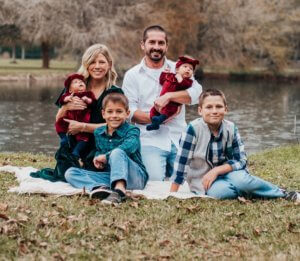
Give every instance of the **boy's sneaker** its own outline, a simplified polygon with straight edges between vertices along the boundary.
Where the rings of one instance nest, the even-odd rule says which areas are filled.
[[[110,194],[114,192],[108,187],[106,186],[101,186],[96,188],[95,188],[91,191],[90,196],[90,198],[96,198],[102,200],[108,197],[109,197]]]
[[[295,202],[299,202],[300,204],[300,193],[295,191],[289,191],[291,192],[286,192],[285,197],[283,197],[287,200],[293,201]]]
[[[119,204],[125,201],[126,200],[126,196],[123,192],[119,193],[116,191],[112,191],[112,193],[106,198],[101,201],[102,203],[107,204]]]

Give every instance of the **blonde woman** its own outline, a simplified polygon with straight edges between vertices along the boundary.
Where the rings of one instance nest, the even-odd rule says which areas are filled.
[[[123,93],[121,89],[115,86],[115,83],[117,78],[117,74],[115,70],[111,54],[106,46],[102,44],[96,44],[91,46],[87,49],[83,55],[82,60],[82,64],[78,71],[78,73],[83,75],[87,82],[87,90],[93,92],[97,100],[97,104],[92,111],[91,123],[87,124],[82,123],[74,121],[69,121],[69,134],[73,135],[81,132],[85,132],[92,133],[98,127],[102,126],[105,122],[101,114],[101,106],[103,98],[108,94],[112,92],[116,92]],[[76,99],[75,96],[73,101],[61,107],[56,115],[56,119],[63,117],[67,110],[82,110],[86,108],[86,104],[80,99]]]
[[[72,142],[72,135],[75,135],[81,132],[90,133],[91,137],[88,145],[82,156],[83,162],[83,167],[89,169],[94,169],[92,160],[93,160],[95,145],[94,139],[92,135],[95,129],[105,124],[101,111],[102,107],[102,101],[106,95],[112,93],[112,92],[123,93],[120,87],[115,86],[117,75],[111,54],[108,48],[102,44],[94,44],[87,49],[83,55],[82,59],[82,63],[78,73],[83,75],[85,77],[87,84],[87,90],[92,92],[97,100],[91,108],[91,116],[90,123],[85,123],[72,120],[66,120],[69,124],[68,132],[71,136],[71,140]],[[77,159],[70,153],[73,145],[70,141],[69,146],[61,146],[55,156],[57,164],[54,170],[48,168],[31,174],[31,176],[47,179],[53,181],[61,180],[66,182],[64,175],[66,170],[70,167],[81,167]],[[72,101],[60,107],[56,116],[56,121],[65,116],[68,110],[84,110],[87,105],[79,98],[74,96]],[[60,106],[59,102],[55,103]]]

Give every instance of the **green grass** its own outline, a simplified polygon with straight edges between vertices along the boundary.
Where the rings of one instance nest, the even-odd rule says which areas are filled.
[[[10,59],[0,59],[0,76],[5,76],[9,75],[12,76],[25,75],[29,73],[34,76],[38,75],[42,75],[65,74],[69,72],[75,71],[77,65],[75,61],[70,61],[50,60],[50,69],[42,69],[42,60],[36,59],[30,59],[22,60],[17,58],[16,63],[12,63]]]
[[[223,201],[204,199],[177,200],[173,198],[161,201],[153,200],[129,200],[118,207],[104,206],[95,200],[90,200],[84,196],[61,197],[41,195],[21,195],[6,193],[9,187],[17,185],[17,181],[12,174],[0,172],[0,190],[0,260],[42,260],[97,260],[101,259],[120,260],[212,260],[216,259],[233,260],[300,260],[300,224],[299,205],[281,199],[244,201],[233,200]],[[300,190],[300,146],[289,146],[263,152],[250,156],[250,168],[252,172],[261,177],[287,188]],[[0,156],[0,165],[10,165],[42,167],[55,166],[53,159],[44,155],[20,154],[2,154]]]

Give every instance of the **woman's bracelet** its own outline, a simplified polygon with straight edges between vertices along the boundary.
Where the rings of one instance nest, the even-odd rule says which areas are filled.
[[[87,125],[88,124],[84,123],[82,128],[81,131],[82,133],[84,131]]]

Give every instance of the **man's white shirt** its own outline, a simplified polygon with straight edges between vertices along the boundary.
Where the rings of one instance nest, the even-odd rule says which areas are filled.
[[[158,69],[152,69],[147,67],[143,58],[141,63],[133,67],[125,73],[122,88],[129,101],[130,115],[130,121],[136,110],[140,110],[144,112],[149,113],[154,104],[154,102],[160,95],[162,87],[159,82],[160,74],[167,68],[169,68],[171,72],[175,73],[175,62],[166,59],[162,68]],[[171,141],[178,147],[181,134],[186,129],[185,112],[185,105],[183,105],[180,113],[174,118],[166,124],[162,124],[158,130],[146,131],[146,125],[136,123],[136,126],[141,130],[141,146],[154,146],[166,151],[171,151]],[[191,98],[191,104],[198,104],[198,99],[202,91],[202,86],[193,78],[193,85],[186,90]]]

